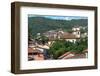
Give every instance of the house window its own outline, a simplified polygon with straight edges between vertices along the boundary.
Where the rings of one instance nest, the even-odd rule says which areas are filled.
[[[80,34],[80,32],[77,33]]]

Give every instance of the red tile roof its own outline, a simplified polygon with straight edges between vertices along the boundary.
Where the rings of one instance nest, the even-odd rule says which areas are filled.
[[[28,47],[28,53],[42,53],[40,50],[34,49],[30,47]]]
[[[77,37],[71,33],[66,33],[68,32],[64,33],[61,37],[63,39],[77,39]]]
[[[74,55],[76,53],[68,52],[65,53],[58,58],[60,59],[64,58],[64,57],[69,55],[70,54]]]
[[[62,55],[57,59],[71,59],[82,58],[86,58],[86,55],[84,53],[80,54],[76,54],[72,52],[66,52],[66,53]]]

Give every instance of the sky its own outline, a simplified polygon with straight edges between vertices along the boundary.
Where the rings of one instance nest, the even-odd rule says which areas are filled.
[[[87,17],[79,16],[56,16],[50,15],[52,16],[48,15],[37,15],[29,14],[28,17],[43,17],[51,19],[62,20],[66,20],[79,19],[87,19]]]

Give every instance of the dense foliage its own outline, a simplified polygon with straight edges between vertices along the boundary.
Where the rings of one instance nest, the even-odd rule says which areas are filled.
[[[85,39],[81,39],[79,40],[75,43],[63,40],[59,40],[55,41],[51,47],[50,46],[50,50],[49,53],[53,55],[53,58],[57,59],[57,58],[66,52],[70,51],[71,52],[77,53],[81,53],[86,49],[88,48],[88,43],[86,42],[88,42],[87,38],[83,38]]]

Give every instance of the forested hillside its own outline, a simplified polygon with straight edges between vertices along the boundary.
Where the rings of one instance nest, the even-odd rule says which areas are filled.
[[[37,34],[37,33],[41,33],[51,30],[61,29],[60,28],[63,30],[66,30],[64,29],[68,30],[75,26],[79,25],[80,26],[87,26],[88,24],[88,20],[86,19],[79,19],[65,20],[57,20],[59,19],[55,20],[57,19],[53,19],[42,17],[28,17],[28,28],[29,34],[31,34],[33,36]]]

